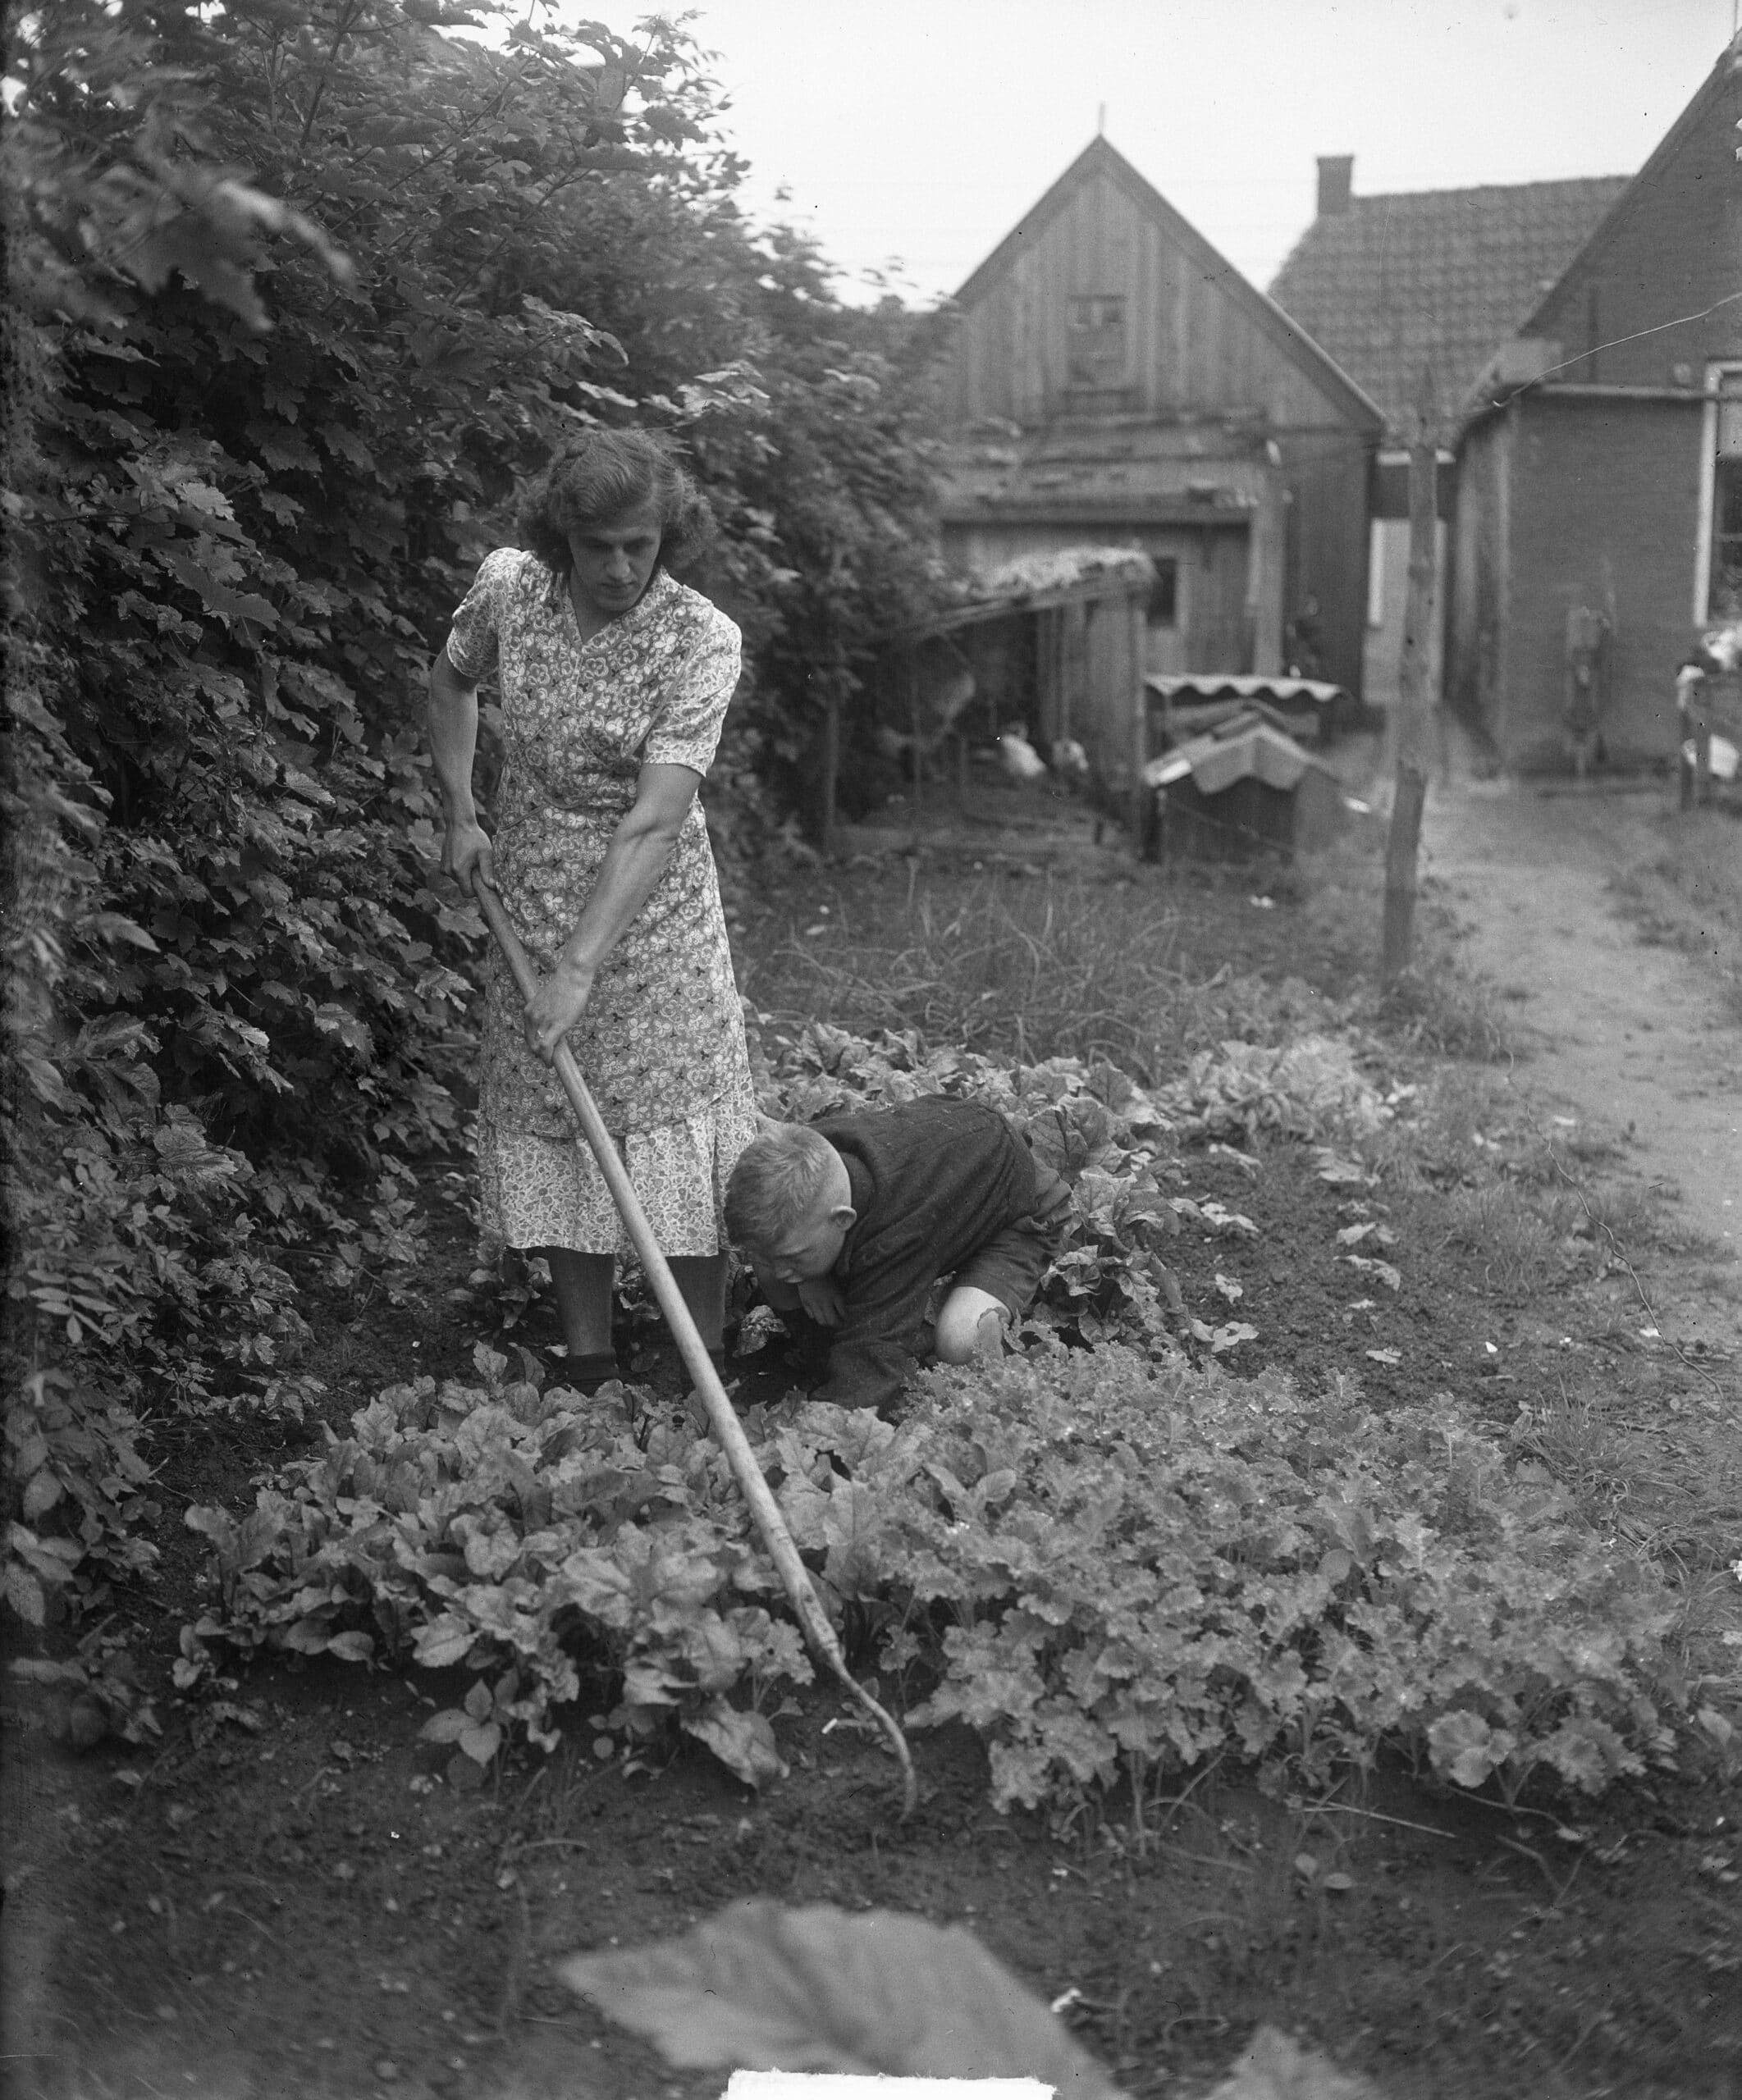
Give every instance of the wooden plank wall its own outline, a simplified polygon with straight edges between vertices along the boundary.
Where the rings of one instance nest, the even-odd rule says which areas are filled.
[[[1287,526],[1287,576],[1283,597],[1289,616],[1299,610],[1310,596],[1319,601],[1319,675],[1359,693],[1364,663],[1370,537],[1366,498],[1371,449],[1356,431],[1346,429],[1297,431],[1278,440],[1292,497]]]
[[[1206,414],[1262,409],[1280,427],[1347,427],[1347,418],[1278,344],[1145,214],[1122,185],[1102,173],[1088,180],[1017,257],[1008,272],[961,318],[952,384],[951,419],[961,424],[999,417],[1031,427],[1054,418],[1067,404],[1068,303],[1074,297],[1107,294],[1125,297],[1127,355],[1123,381],[1134,412],[1161,416],[1187,409]]]
[[[1116,807],[1129,798],[1136,788],[1136,768],[1140,760],[1145,701],[1141,596],[1101,600],[1085,609],[1081,641],[1081,677],[1066,733],[1083,744],[1090,757],[1096,792],[1103,801]],[[1140,617],[1133,618],[1133,605],[1140,609]]]

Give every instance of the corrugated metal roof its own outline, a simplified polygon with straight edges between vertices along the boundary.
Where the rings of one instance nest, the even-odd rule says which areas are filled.
[[[1149,691],[1168,701],[1188,695],[1205,701],[1224,699],[1268,701],[1283,703],[1302,696],[1322,709],[1348,696],[1345,687],[1332,683],[1295,677],[1214,673],[1150,674],[1145,682]]]
[[[1625,176],[1354,198],[1346,210],[1318,217],[1289,256],[1270,288],[1270,296],[1380,404],[1393,436],[1406,433],[1424,361],[1432,365],[1443,409],[1463,399],[1493,353],[1531,313],[1628,185]]]

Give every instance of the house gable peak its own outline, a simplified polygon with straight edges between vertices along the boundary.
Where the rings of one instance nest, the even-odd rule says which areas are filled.
[[[1173,245],[1188,255],[1199,276],[1245,310],[1250,318],[1356,426],[1377,431],[1384,422],[1380,410],[1351,377],[1292,320],[1220,253],[1104,135],[1097,135],[961,285],[953,302],[961,309],[972,308],[986,296],[1088,185],[1100,178],[1114,183]]]

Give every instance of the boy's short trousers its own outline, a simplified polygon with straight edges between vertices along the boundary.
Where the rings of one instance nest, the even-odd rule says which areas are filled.
[[[1063,1179],[1038,1161],[1035,1162],[1037,1185],[1036,1205],[1030,1212],[1001,1229],[968,1258],[950,1280],[950,1289],[975,1288],[998,1299],[1013,1318],[1020,1319],[1031,1306],[1045,1273],[1057,1254],[1070,1213],[1070,1191]]]

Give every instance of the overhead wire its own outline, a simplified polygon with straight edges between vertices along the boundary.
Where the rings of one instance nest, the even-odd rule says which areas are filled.
[[[1505,408],[1531,387],[1556,372],[1603,353],[1653,335],[1707,318],[1725,307],[1742,299],[1742,289],[1719,299],[1707,308],[1587,348],[1523,381],[1506,396],[1493,398],[1490,405],[1497,409]]]

